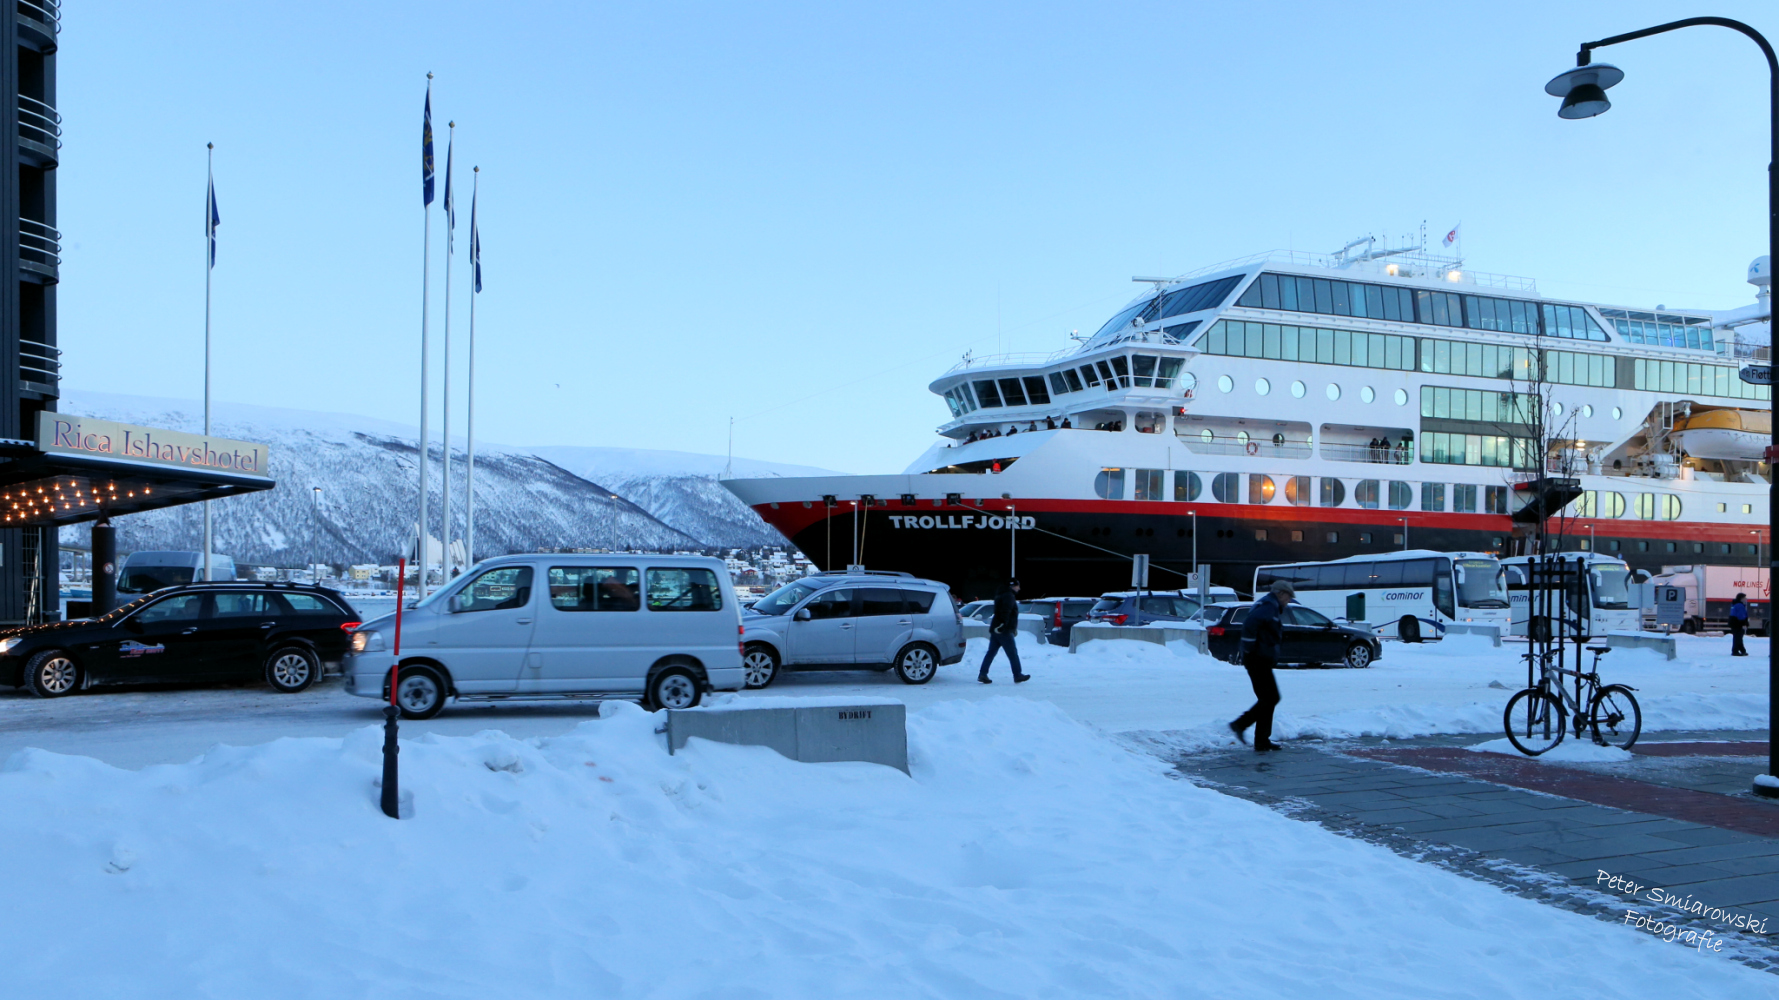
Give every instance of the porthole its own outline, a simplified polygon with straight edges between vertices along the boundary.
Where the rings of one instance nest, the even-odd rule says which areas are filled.
[[[1331,401],[1336,401],[1340,399],[1341,395],[1341,389],[1339,385],[1331,382],[1326,389],[1327,398]]]
[[[1270,382],[1265,378],[1258,378],[1255,383],[1255,390],[1258,395],[1265,396],[1270,393]]]
[[[1214,432],[1209,428],[1203,428],[1200,433],[1201,441],[1206,444],[1210,444],[1214,442],[1215,436]]]
[[[1611,410],[1612,419],[1617,420],[1621,419],[1623,414],[1622,408],[1616,406]]]
[[[1192,396],[1197,384],[1197,379],[1195,374],[1191,372],[1184,372],[1180,377],[1180,385],[1184,394],[1188,399]]]
[[[1369,386],[1366,386],[1361,389],[1360,394],[1362,401],[1368,404],[1374,402],[1376,397],[1373,388]]]
[[[1233,379],[1226,374],[1218,377],[1218,387],[1223,393],[1228,393],[1233,391],[1234,384]]]
[[[1394,392],[1394,400],[1397,406],[1406,406],[1409,400],[1409,395],[1405,389],[1399,388]]]
[[[1581,417],[1586,418],[1592,418],[1594,411],[1591,404],[1584,404],[1579,411]]]
[[[1290,388],[1293,398],[1301,398],[1305,395],[1306,387],[1302,381],[1293,381]]]
[[[1553,416],[1561,417],[1565,411],[1564,405],[1558,402],[1552,405]]]
[[[1250,441],[1250,433],[1244,430],[1237,433],[1237,441],[1240,446],[1245,447]]]

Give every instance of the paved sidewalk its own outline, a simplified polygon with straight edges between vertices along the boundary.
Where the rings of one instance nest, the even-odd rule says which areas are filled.
[[[1416,741],[1366,740],[1294,743],[1282,752],[1262,756],[1240,747],[1185,755],[1176,762],[1180,771],[1198,782],[1458,870],[1579,911],[1618,920],[1626,911],[1677,913],[1645,895],[1652,887],[1758,919],[1779,917],[1779,803],[1758,799],[1746,791],[1753,775],[1765,769],[1765,732],[1653,735],[1631,762],[1563,764],[1464,749],[1457,738]],[[1766,924],[1769,935],[1738,934],[1718,921],[1693,921],[1738,941],[1741,960],[1779,972],[1779,918]],[[1619,895],[1598,881],[1601,870],[1642,885],[1645,894]]]

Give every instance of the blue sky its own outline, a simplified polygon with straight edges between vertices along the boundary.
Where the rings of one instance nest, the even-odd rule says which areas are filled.
[[[925,447],[946,409],[924,386],[965,352],[1054,351],[1074,328],[1090,333],[1134,293],[1132,274],[1173,274],[1275,247],[1329,252],[1355,236],[1463,226],[1470,267],[1536,278],[1543,294],[1638,305],[1732,307],[1751,301],[1743,270],[1765,244],[1766,72],[1757,48],[1724,29],[1697,28],[1608,50],[1599,57],[1627,70],[1608,115],[1563,123],[1541,85],[1572,62],[1577,42],[1699,13],[1678,3],[1249,4],[435,4],[67,2],[59,67],[65,146],[58,187],[64,251],[59,330],[70,387],[195,398],[202,388],[204,143],[215,142],[221,225],[215,296],[217,398],[417,421],[422,222],[418,147],[425,72],[432,71],[440,169],[449,119],[459,122],[460,251],[467,246],[469,165],[482,165],[485,286],[478,308],[478,434],[487,441],[723,451],[733,416],[736,454],[859,472],[898,471]],[[461,432],[468,273],[460,252],[453,289],[454,426]],[[435,353],[444,327],[444,233],[434,205],[432,310]],[[1728,1],[1711,9],[1779,35],[1772,4]]]

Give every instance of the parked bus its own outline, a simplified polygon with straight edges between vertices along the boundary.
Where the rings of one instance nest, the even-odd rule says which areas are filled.
[[[1398,635],[1419,634],[1421,620],[1444,626],[1456,623],[1495,624],[1505,631],[1509,622],[1508,593],[1498,558],[1491,553],[1467,552],[1445,553],[1422,549],[1353,557],[1325,562],[1264,566],[1255,571],[1255,594],[1264,594],[1276,578],[1291,581],[1300,603],[1332,618],[1396,628]],[[1406,627],[1405,620],[1420,620]]]
[[[1576,595],[1571,593],[1566,603],[1569,613],[1577,616],[1571,619],[1570,634],[1580,625],[1585,638],[1603,636],[1612,631],[1638,631],[1642,628],[1641,613],[1631,587],[1631,572],[1624,559],[1592,552],[1571,552],[1556,557],[1568,560],[1580,560],[1586,568],[1586,579],[1580,595],[1585,607],[1579,610],[1575,607]],[[1501,560],[1507,579],[1507,587],[1511,609],[1512,635],[1523,636],[1528,634],[1533,605],[1528,564],[1538,557],[1518,556]]]

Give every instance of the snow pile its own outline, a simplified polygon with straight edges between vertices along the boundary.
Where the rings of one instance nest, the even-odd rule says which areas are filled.
[[[561,737],[518,741],[499,733],[419,739],[402,747],[403,780],[413,817],[396,823],[376,811],[379,733],[371,727],[341,739],[287,739],[248,749],[219,747],[194,762],[125,772],[86,758],[22,751],[0,773],[0,879],[16,944],[0,967],[0,995],[92,997],[915,997],[1166,996],[1347,997],[1598,996],[1597,967],[1655,997],[1744,996],[1769,989],[1764,974],[1514,896],[1169,777],[1161,761],[1124,750],[1049,706],[1005,697],[935,705],[910,716],[913,777],[873,764],[795,764],[766,749],[694,742],[676,757],[664,753],[654,717],[623,703]]]
[[[1634,754],[1614,746],[1595,744],[1587,734],[1577,738],[1571,734],[1564,742],[1536,757],[1526,757],[1506,737],[1465,747],[1470,751],[1508,755],[1516,758],[1558,763],[1570,762],[1597,763],[1605,762],[1612,763],[1634,760]]]

